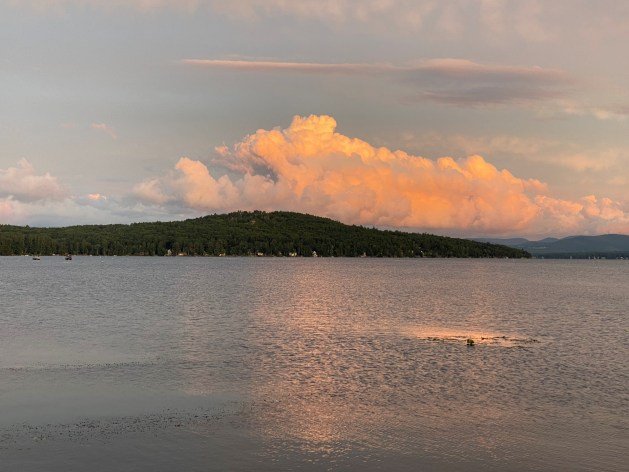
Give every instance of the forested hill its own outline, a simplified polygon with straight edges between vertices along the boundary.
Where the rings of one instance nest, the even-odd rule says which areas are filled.
[[[170,222],[137,223],[128,225],[89,225],[58,228],[40,228],[0,225],[0,255],[14,255],[31,254],[44,255],[69,253],[83,255],[218,255],[313,256],[315,252],[320,256],[421,257],[507,257],[514,258],[531,257],[526,251],[499,245],[433,235],[386,231],[342,224],[330,219],[297,213],[255,211],[206,216],[201,218]]]

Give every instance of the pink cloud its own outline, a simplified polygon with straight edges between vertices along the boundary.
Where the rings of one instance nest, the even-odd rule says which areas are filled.
[[[12,202],[10,199],[0,199],[0,223],[3,222],[8,221],[12,219],[14,215],[14,210]]]
[[[133,191],[134,195],[142,201],[150,204],[159,205],[166,204],[169,200],[169,196],[163,193],[160,187],[162,184],[160,179],[156,178],[152,178],[144,181],[134,186]]]
[[[30,202],[46,200],[64,200],[67,196],[67,191],[60,183],[57,178],[48,173],[38,174],[32,164],[27,159],[23,159],[18,162],[16,166],[5,169],[0,169],[0,198],[5,198],[9,197],[15,200],[26,202]]]
[[[351,63],[322,63],[271,61],[245,60],[198,59],[183,59],[182,63],[188,65],[206,68],[246,71],[270,72],[276,71],[329,74],[355,74],[374,73],[393,72],[406,70],[408,69],[385,64]]]

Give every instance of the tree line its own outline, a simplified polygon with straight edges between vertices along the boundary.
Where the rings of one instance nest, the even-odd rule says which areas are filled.
[[[169,255],[210,256],[242,256],[257,255],[272,256],[397,257],[505,257],[514,258],[531,257],[527,251],[499,245],[434,235],[383,230],[353,225],[346,225],[331,219],[291,212],[240,212],[216,214],[184,221],[102,225],[90,225],[44,228],[0,225],[0,255],[35,255],[70,254],[99,256],[126,255],[162,256]]]

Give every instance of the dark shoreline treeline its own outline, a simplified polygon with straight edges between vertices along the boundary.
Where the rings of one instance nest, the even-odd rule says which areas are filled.
[[[254,255],[277,256],[314,256],[359,257],[491,257],[530,258],[530,254],[523,250],[493,244],[433,235],[380,230],[344,224],[330,219],[297,213],[256,211],[212,215],[182,221],[103,225],[87,225],[56,228],[41,228],[0,225],[0,255],[17,255],[32,254],[45,255],[71,253],[81,255],[162,255],[218,256],[222,255],[241,256]]]

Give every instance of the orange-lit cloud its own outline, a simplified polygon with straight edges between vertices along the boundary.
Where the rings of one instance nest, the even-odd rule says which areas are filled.
[[[219,147],[215,163],[229,170],[220,174],[210,170],[206,164],[185,157],[180,159],[171,174],[140,183],[135,190],[136,196],[146,203],[181,206],[201,211],[228,211],[241,209],[292,210],[327,216],[349,223],[418,229],[459,231],[469,234],[562,234],[578,232],[590,233],[612,228],[624,232],[629,231],[629,214],[616,202],[591,196],[577,202],[553,198],[544,184],[536,180],[519,179],[507,170],[500,170],[478,155],[457,159],[446,157],[434,160],[373,146],[366,142],[336,133],[336,121],[328,116],[296,117],[287,129],[259,130],[231,148]]]

